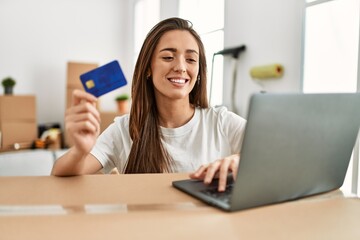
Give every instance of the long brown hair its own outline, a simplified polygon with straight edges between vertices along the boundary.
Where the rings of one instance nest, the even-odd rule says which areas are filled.
[[[207,79],[206,74],[207,70],[205,53],[203,44],[199,36],[193,28],[191,22],[180,18],[170,18],[160,22],[151,29],[146,38],[143,44],[136,63],[132,83],[131,96],[132,94],[132,106],[130,112],[129,132],[133,142],[124,173],[152,173],[173,172],[173,160],[164,147],[162,143],[162,136],[159,123],[157,106],[156,103],[153,82],[149,78],[148,74],[151,64],[151,60],[155,49],[161,37],[167,32],[173,30],[184,30],[189,32],[196,39],[199,49],[199,79],[190,93],[189,100],[194,107],[208,108],[207,91],[206,83]]]

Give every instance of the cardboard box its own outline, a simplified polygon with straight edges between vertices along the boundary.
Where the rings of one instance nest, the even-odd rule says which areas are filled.
[[[119,116],[119,114],[115,112],[100,112],[101,123],[100,124],[100,132],[102,133],[110,124],[114,122],[114,118],[118,116]]]
[[[98,64],[92,63],[67,62],[67,73],[66,94],[66,108],[70,107],[72,102],[72,92],[76,89],[84,90],[83,86],[80,79],[80,75],[94,69],[98,67]]]
[[[1,145],[2,150],[10,150],[14,149],[14,144],[16,143],[20,144],[20,146],[27,148],[31,147],[32,144],[37,137],[37,125],[36,121],[22,121],[24,122],[18,121],[20,122],[2,122],[1,124],[2,140],[2,147]]]
[[[14,144],[17,143],[22,147],[29,148],[37,137],[38,133],[37,123],[36,118],[36,100],[35,96],[25,95],[14,95],[10,96],[0,96],[0,125],[1,139],[0,150],[9,150],[14,149]]]
[[[13,95],[11,96],[0,96],[0,121],[10,121],[15,120],[13,121],[24,120],[35,120],[36,118],[36,103],[35,96],[30,96],[25,95],[21,96],[17,95]]]
[[[67,87],[81,89],[83,89],[83,87],[80,80],[80,75],[94,69],[98,67],[98,64],[94,63],[88,63],[72,62],[68,62],[67,65]]]

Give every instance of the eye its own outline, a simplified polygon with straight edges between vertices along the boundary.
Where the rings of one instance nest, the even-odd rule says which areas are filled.
[[[190,63],[197,63],[198,61],[198,57],[194,54],[187,54],[186,57],[186,61]]]
[[[166,61],[170,61],[173,60],[173,57],[169,56],[165,56],[161,58]]]

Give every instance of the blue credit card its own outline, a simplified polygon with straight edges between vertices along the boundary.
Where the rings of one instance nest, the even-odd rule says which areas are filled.
[[[85,91],[86,91],[97,97],[99,97],[109,92],[121,87],[125,86],[127,83],[126,79],[117,60],[111,62],[90,71],[80,75],[80,79],[84,87]]]

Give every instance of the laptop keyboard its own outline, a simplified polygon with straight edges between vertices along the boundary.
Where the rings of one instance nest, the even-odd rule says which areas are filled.
[[[225,191],[223,192],[219,192],[217,186],[215,187],[208,188],[204,190],[200,191],[203,193],[224,202],[228,203],[230,202],[230,198],[234,184],[232,183],[227,185]]]

